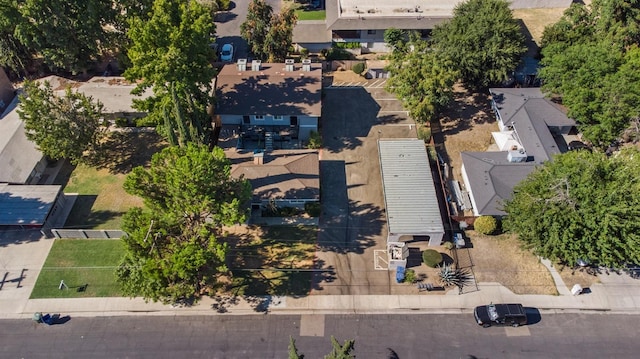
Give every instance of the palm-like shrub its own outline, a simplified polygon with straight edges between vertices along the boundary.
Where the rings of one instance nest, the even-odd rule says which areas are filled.
[[[441,267],[439,265],[439,270],[438,274],[441,282],[443,286],[447,287],[452,286],[456,286],[461,288],[472,278],[467,270],[454,268],[450,265],[445,264],[445,265]]]

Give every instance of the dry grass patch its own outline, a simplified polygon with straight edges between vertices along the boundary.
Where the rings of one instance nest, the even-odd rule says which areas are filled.
[[[566,8],[535,8],[533,9],[517,9],[513,10],[513,15],[515,19],[521,19],[524,23],[536,44],[539,46],[542,38],[542,34],[546,26],[556,23],[561,17]]]
[[[465,90],[459,83],[454,88],[454,101],[443,114],[440,120],[441,130],[436,136],[441,136],[435,139],[437,143],[443,143],[448,163],[453,172],[454,179],[462,181],[461,170],[461,160],[460,153],[464,151],[477,152],[486,151],[492,142],[491,132],[499,130],[490,106],[489,94],[472,93]]]
[[[546,267],[540,263],[538,258],[528,251],[521,248],[521,244],[514,235],[504,234],[496,236],[488,236],[480,235],[472,231],[467,231],[467,235],[472,239],[473,248],[469,249],[474,265],[474,271],[477,282],[499,282],[516,294],[539,294],[554,295],[558,294],[554,281]]]
[[[332,83],[347,82],[345,83],[352,82],[359,82],[368,81],[364,77],[360,75],[355,73],[351,70],[343,70],[345,71],[340,71],[326,72],[322,75],[327,78],[332,78]]]

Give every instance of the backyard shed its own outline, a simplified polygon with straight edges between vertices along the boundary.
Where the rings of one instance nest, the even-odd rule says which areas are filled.
[[[396,242],[417,239],[421,237],[428,237],[429,245],[441,245],[444,233],[444,226],[431,169],[424,142],[416,139],[396,140],[388,140],[380,139],[378,143],[384,194],[388,226],[388,242]]]

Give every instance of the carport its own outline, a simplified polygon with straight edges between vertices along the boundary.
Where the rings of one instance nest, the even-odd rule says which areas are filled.
[[[429,245],[434,246],[441,244],[444,234],[444,228],[432,173],[424,142],[418,139],[392,140],[379,139],[378,143],[388,228],[387,245],[405,247],[403,242],[415,240],[428,239]],[[390,267],[393,259],[390,253]],[[389,253],[393,252],[389,247]]]
[[[0,184],[0,226],[9,226],[39,228],[43,227],[45,223],[60,207],[61,189],[61,185],[18,185]]]

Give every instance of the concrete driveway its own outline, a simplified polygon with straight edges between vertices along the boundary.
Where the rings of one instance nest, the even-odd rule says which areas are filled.
[[[40,271],[47,257],[53,243],[54,239],[44,239],[38,230],[0,230],[0,319],[21,312],[31,294]]]
[[[382,88],[370,87],[333,87],[324,89],[323,110],[321,125],[323,140],[320,168],[323,210],[320,222],[316,268],[322,269],[314,278],[312,294],[396,294],[409,287],[401,287],[392,282],[394,272],[374,269],[374,250],[385,250],[387,230],[377,144],[378,138],[416,138],[416,131],[413,120],[409,118],[397,99]]]

